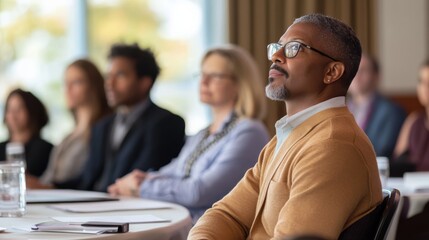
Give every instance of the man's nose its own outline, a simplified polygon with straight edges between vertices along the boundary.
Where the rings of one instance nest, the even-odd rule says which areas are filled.
[[[271,60],[274,63],[280,63],[282,64],[286,62],[286,56],[284,54],[284,47],[281,48],[272,55]]]

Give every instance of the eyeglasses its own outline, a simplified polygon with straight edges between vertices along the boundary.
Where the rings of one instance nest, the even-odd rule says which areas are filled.
[[[339,61],[334,58],[310,46],[300,42],[296,41],[287,42],[284,46],[278,43],[272,43],[268,44],[267,49],[268,60],[272,60],[273,55],[281,49],[284,48],[284,54],[286,58],[292,58],[296,57],[301,47],[305,47],[306,48],[314,51],[318,53],[335,61]]]

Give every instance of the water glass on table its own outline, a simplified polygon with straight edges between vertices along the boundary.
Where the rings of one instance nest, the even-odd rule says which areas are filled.
[[[12,163],[0,163],[0,217],[20,217],[25,214],[26,206],[25,191],[26,193],[25,174],[25,166],[21,163],[14,162]]]
[[[389,160],[387,157],[383,157],[381,156],[376,158],[377,160],[377,164],[379,172],[381,183],[383,188],[385,188],[387,187],[387,183],[389,176]]]
[[[10,142],[6,144],[6,161],[10,163],[14,162],[18,162],[24,164],[24,168],[26,167],[25,152],[25,148],[23,144],[18,142]]]

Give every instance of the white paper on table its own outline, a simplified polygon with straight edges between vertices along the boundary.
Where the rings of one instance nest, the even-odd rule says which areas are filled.
[[[107,201],[118,200],[118,199],[108,195],[109,194],[98,192],[83,191],[75,190],[63,190],[59,189],[39,190],[34,190],[30,189],[26,191],[26,199],[27,203],[61,203],[61,202],[65,203],[72,202],[70,203],[77,202],[92,202]]]
[[[43,222],[36,224],[31,227],[32,231],[41,232],[56,232],[73,233],[92,234],[113,233],[117,233],[118,231],[118,227],[113,227],[101,226],[95,227],[97,226],[82,226],[82,224],[78,223],[74,223],[55,221],[50,221],[46,222]]]
[[[66,233],[70,233],[87,234],[101,234],[104,232],[96,228],[96,230],[31,230],[31,232],[51,232]]]
[[[137,215],[115,216],[104,216],[82,217],[52,217],[52,219],[63,222],[76,223],[82,223],[90,221],[114,222],[135,223],[155,223],[170,222],[170,220],[165,219],[157,217],[153,215],[147,214],[143,215]]]
[[[86,231],[78,230],[42,230],[44,231],[38,230],[34,230],[30,228],[32,227],[26,226],[24,227],[13,227],[13,229],[14,229],[27,232],[53,232],[70,233],[88,234],[99,234],[101,233],[99,229],[93,230],[84,230]]]
[[[58,204],[48,205],[48,207],[64,211],[78,213],[92,213],[101,212],[120,211],[139,210],[143,210],[166,209],[172,206],[167,203],[155,201],[139,199],[126,199],[124,200],[120,200],[119,202],[115,201],[87,203],[76,203]]]
[[[32,229],[33,225],[19,225],[21,226],[16,226],[12,227],[12,229],[27,232],[56,232],[69,233],[73,233],[92,234],[97,234],[101,233],[100,230],[101,229],[95,229],[82,231],[82,230],[65,229],[57,230],[34,230]]]

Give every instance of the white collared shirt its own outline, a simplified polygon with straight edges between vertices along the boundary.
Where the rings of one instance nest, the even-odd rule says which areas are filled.
[[[276,156],[280,147],[285,141],[294,128],[295,128],[312,116],[324,110],[331,108],[344,107],[346,106],[345,101],[345,96],[340,96],[342,97],[337,97],[329,99],[325,101],[312,106],[295,114],[291,116],[286,115],[275,123],[277,142],[275,152]]]
[[[114,149],[118,149],[126,135],[134,123],[147,108],[149,105],[150,99],[145,100],[140,102],[135,106],[127,113],[125,114],[121,108],[118,109],[113,123],[111,139],[111,147]]]

